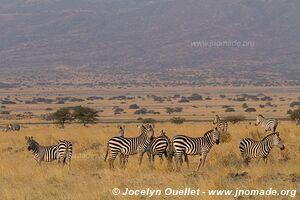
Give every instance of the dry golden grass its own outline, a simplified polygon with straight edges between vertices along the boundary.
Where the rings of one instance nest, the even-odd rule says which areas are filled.
[[[231,137],[229,142],[214,146],[209,155],[204,169],[199,173],[194,173],[198,163],[199,156],[190,157],[191,166],[189,170],[184,163],[181,172],[172,171],[165,160],[161,166],[157,157],[154,168],[150,168],[146,155],[141,166],[137,166],[137,156],[130,157],[126,169],[119,169],[119,159],[115,161],[116,170],[110,171],[107,163],[103,161],[106,148],[106,141],[111,137],[117,134],[118,130],[116,124],[108,124],[94,125],[87,128],[80,125],[68,125],[64,130],[52,125],[28,126],[18,133],[0,133],[0,155],[1,159],[0,172],[0,199],[24,199],[28,200],[41,199],[146,199],[140,196],[113,196],[110,191],[116,187],[122,190],[126,188],[137,189],[164,189],[168,187],[179,189],[187,187],[204,190],[213,189],[234,189],[238,188],[247,189],[287,189],[297,189],[299,193],[300,173],[299,165],[300,161],[300,138],[300,127],[288,122],[283,122],[278,126],[286,148],[283,152],[276,148],[272,150],[267,164],[260,162],[251,162],[249,167],[243,166],[238,147],[242,137],[257,137],[257,127],[244,123],[230,125],[229,130]],[[48,163],[43,162],[41,167],[35,166],[35,162],[30,152],[26,150],[24,136],[32,136],[41,144],[46,145],[54,143],[56,139],[67,139],[73,142],[74,153],[70,170],[60,168],[56,162]],[[162,128],[171,137],[177,134],[184,134],[192,136],[200,136],[213,126],[209,123],[187,123],[180,125],[176,125],[168,123],[156,124],[156,135]],[[136,136],[138,132],[136,124],[127,124],[125,136]],[[231,173],[239,173],[248,172],[248,176],[242,177],[231,177]],[[207,195],[202,199],[233,199],[233,197],[211,197]],[[175,196],[156,196],[151,199],[173,199]],[[199,197],[186,196],[179,199],[199,199]],[[250,199],[259,199],[257,196]],[[278,198],[283,200],[285,197]]]

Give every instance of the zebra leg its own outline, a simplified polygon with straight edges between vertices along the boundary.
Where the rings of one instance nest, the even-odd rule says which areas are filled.
[[[152,156],[150,152],[151,151],[147,151],[148,158],[150,165],[152,160]]]
[[[139,151],[139,165],[141,165],[144,153],[145,153],[145,151],[141,151],[140,153]]]
[[[244,158],[244,162],[245,166],[249,166],[250,158],[246,158],[248,157]]]
[[[204,166],[207,155],[208,154],[202,154],[202,158],[201,156],[199,164],[197,170],[198,172],[201,166],[202,169]]]
[[[187,154],[184,154],[184,159],[186,163],[188,168],[189,168],[189,162]]]
[[[163,160],[163,155],[161,154],[159,155],[160,159],[160,163],[162,166]]]
[[[266,165],[267,163],[267,157],[264,157],[263,159],[265,163]]]

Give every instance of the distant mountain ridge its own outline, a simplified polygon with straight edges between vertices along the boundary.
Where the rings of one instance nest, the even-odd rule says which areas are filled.
[[[146,77],[153,82],[157,83],[188,84],[236,84],[252,84],[257,85],[300,84],[300,1],[296,0],[184,0],[43,0],[1,0],[0,9],[0,67],[4,72],[0,74],[0,81],[26,83],[32,72],[36,77],[41,76],[42,81],[47,74],[50,82],[60,81],[66,77],[75,82],[92,78],[103,83],[107,83],[117,74],[121,75],[118,80],[113,81],[122,83],[130,81],[147,83],[142,77]],[[240,47],[232,46],[206,47],[193,45],[193,42],[220,42],[229,41],[254,42],[254,47]],[[103,71],[107,75],[104,79]],[[65,75],[61,76],[64,71]]]

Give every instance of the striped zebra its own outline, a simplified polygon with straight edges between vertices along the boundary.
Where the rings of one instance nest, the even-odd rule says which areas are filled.
[[[57,144],[49,146],[43,146],[39,145],[39,143],[34,140],[32,136],[30,137],[25,136],[25,140],[27,141],[27,149],[30,151],[32,151],[32,153],[37,163],[35,163],[41,165],[41,163],[42,161],[49,162],[56,160],[57,160],[57,154],[58,146]]]
[[[225,133],[227,132],[228,126],[228,122],[224,120],[221,120],[219,116],[217,115],[215,115],[213,122],[214,125],[216,125],[216,127],[219,131],[219,132],[224,134]]]
[[[138,152],[139,156],[139,161],[141,158],[141,154],[147,147],[150,143],[153,138],[154,132],[154,126],[152,125],[146,124],[148,125],[141,124],[143,125],[139,126],[140,130],[140,134],[138,137],[130,138],[117,136],[110,139],[107,144],[107,149],[106,154],[104,160],[106,160],[109,153],[109,165],[111,169],[114,168],[114,161],[118,154],[120,153],[121,165],[121,166],[125,166],[125,162],[129,155],[137,154]]]
[[[36,164],[41,165],[41,161],[50,162],[57,160],[60,162],[60,160],[66,161],[66,160],[70,161],[72,153],[72,144],[68,141],[64,140],[59,142],[58,144],[47,146],[41,146],[38,142],[34,140],[32,136],[29,137],[25,136],[25,139],[27,143],[27,149],[32,152],[33,156],[36,161]],[[65,146],[69,148],[68,149],[64,148],[63,149],[64,144],[68,144]]]
[[[262,116],[263,115],[258,115],[256,119],[255,126],[261,125],[261,126],[265,131],[265,132],[269,131],[276,132],[277,124],[278,126],[278,121],[275,119],[267,119]]]
[[[266,162],[269,154],[271,150],[274,146],[276,146],[282,150],[285,148],[281,139],[278,132],[276,132],[270,134],[266,136],[260,141],[256,141],[250,138],[246,138],[242,140],[241,141],[239,147],[241,154],[242,158],[243,158],[246,165],[248,165],[251,159],[251,158],[255,158],[259,160],[262,158]]]
[[[214,144],[219,144],[220,138],[220,134],[219,129],[215,128],[205,133],[203,137],[194,137],[196,138],[186,136],[184,135],[178,135],[174,137],[172,141],[175,157],[176,165],[176,169],[179,170],[179,165],[181,166],[183,162],[182,157],[183,156],[185,156],[185,161],[188,163],[187,155],[200,155],[200,161],[197,170],[198,172],[201,166],[203,168],[207,155]]]
[[[20,127],[21,129],[20,124],[9,124],[7,125],[6,126],[5,130],[6,132],[11,131],[20,131]]]
[[[161,134],[159,137],[154,138],[142,154],[141,156],[142,157],[144,153],[147,152],[147,153],[149,160],[150,163],[154,163],[154,159],[155,155],[158,155],[160,158],[162,162],[163,160],[163,154],[168,160],[168,154],[170,150],[170,143],[171,143],[170,139],[162,129]],[[139,165],[142,161],[142,158],[141,157],[140,161]]]
[[[71,142],[66,140],[58,140],[58,154],[57,158],[59,165],[62,161],[62,165],[68,164],[68,168],[70,168],[72,154],[73,148],[73,146]]]

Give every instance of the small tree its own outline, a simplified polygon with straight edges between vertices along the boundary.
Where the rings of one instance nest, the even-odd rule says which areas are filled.
[[[80,122],[85,126],[89,123],[94,123],[97,119],[98,115],[97,114],[98,112],[92,108],[79,106],[74,108],[73,117]]]
[[[293,120],[300,119],[300,108],[297,109],[292,111],[290,115],[290,118]]]
[[[59,123],[60,123],[62,128],[64,128],[64,125],[66,121],[70,121],[72,120],[71,111],[70,113],[70,108],[60,108],[60,109],[53,113],[53,119],[57,121]]]

